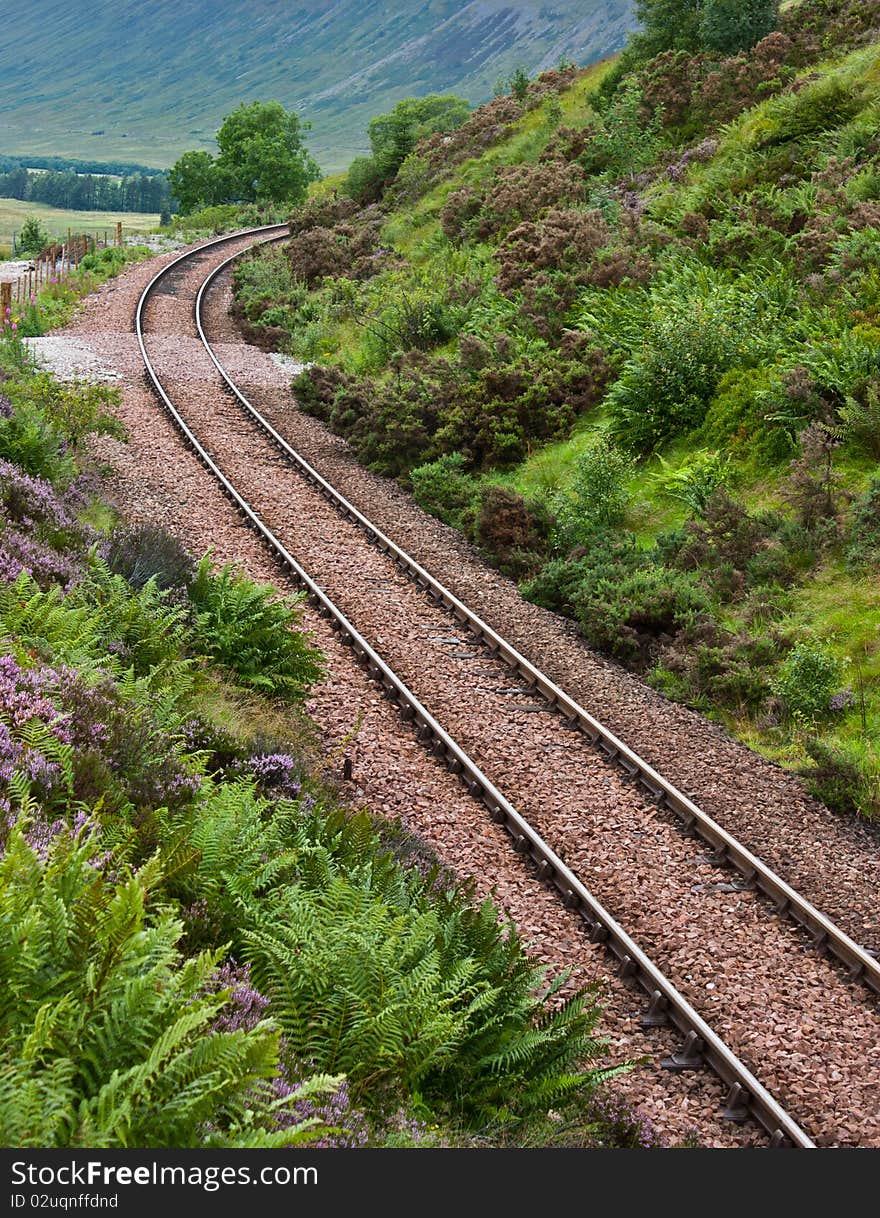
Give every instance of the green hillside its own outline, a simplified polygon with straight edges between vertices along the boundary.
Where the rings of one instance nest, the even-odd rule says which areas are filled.
[[[95,0],[86,11],[57,0],[36,0],[6,11],[0,54],[0,152],[54,153],[168,166],[187,148],[210,147],[222,118],[243,102],[275,98],[313,123],[312,150],[325,170],[345,167],[364,146],[363,133],[368,118],[407,95],[454,91],[476,102],[491,96],[494,80],[520,63],[531,72],[555,65],[562,56],[588,63],[619,47],[632,23],[632,0],[558,0],[552,5],[520,0],[430,1],[421,5],[324,0],[308,5],[257,0],[247,5],[199,0],[188,3]]]
[[[838,809],[880,814],[880,46],[877,6],[857,0],[808,0],[784,10],[778,29],[736,56],[671,48],[650,59],[545,75],[522,98],[496,98],[454,134],[427,139],[405,160],[377,206],[327,192],[292,217],[290,246],[243,265],[238,276],[238,311],[251,331],[315,364],[293,385],[300,402],[345,437],[367,466],[401,480],[427,509],[463,531],[537,602],[576,618],[589,642],[669,694],[721,719],[739,736],[808,776],[814,790]]]

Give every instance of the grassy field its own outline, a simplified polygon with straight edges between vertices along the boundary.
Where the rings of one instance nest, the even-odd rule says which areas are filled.
[[[51,237],[66,236],[69,228],[75,233],[102,234],[106,230],[114,229],[118,220],[122,220],[124,232],[148,231],[159,224],[159,214],[121,213],[64,210],[37,203],[20,201],[16,199],[0,198],[0,247],[7,247],[11,249],[13,234],[19,232],[26,219],[34,215]]]

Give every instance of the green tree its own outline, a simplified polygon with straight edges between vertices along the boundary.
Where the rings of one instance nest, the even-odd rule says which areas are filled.
[[[705,49],[731,55],[748,49],[777,27],[779,12],[779,0],[704,0],[703,11],[700,27],[700,40]]]
[[[218,177],[215,161],[210,153],[203,151],[187,151],[168,172],[172,196],[176,199],[180,212],[185,215],[214,203],[217,191]]]
[[[422,98],[407,98],[398,103],[390,113],[377,116],[369,122],[368,133],[373,157],[386,178],[392,177],[419,140],[437,132],[450,132],[461,126],[470,114],[470,105],[466,100],[452,95],[433,94]]]
[[[217,135],[219,151],[216,166],[229,201],[286,203],[297,204],[304,200],[309,184],[320,177],[320,170],[303,143],[302,134],[307,128],[293,111],[288,112],[278,101],[256,102],[241,106],[225,118]]]
[[[35,255],[40,253],[49,242],[49,235],[42,227],[39,221],[35,216],[31,216],[25,221],[19,234],[17,243],[18,251],[27,255]]]
[[[639,55],[647,58],[669,49],[678,49],[692,51],[699,49],[701,22],[705,0],[637,0],[636,15],[641,25],[641,31],[632,38],[632,47]]]

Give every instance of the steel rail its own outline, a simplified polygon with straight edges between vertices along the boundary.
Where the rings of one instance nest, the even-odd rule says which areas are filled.
[[[634,941],[448,733],[289,552],[219,468],[172,403],[147,352],[143,324],[146,302],[161,279],[182,261],[217,243],[209,243],[174,260],[149,282],[139,301],[134,323],[146,371],[162,403],[188,443],[245,518],[307,594],[309,600],[348,646],[352,647],[359,661],[407,720],[414,722],[420,740],[466,785],[471,795],[486,806],[493,820],[507,829],[516,850],[534,862],[542,879],[555,885],[567,907],[579,912],[592,942],[601,942],[618,960],[618,974],[639,984],[651,1000],[642,1020],[644,1028],[670,1023],[685,1037],[681,1049],[662,1064],[672,1069],[690,1069],[708,1065],[730,1087],[724,1116],[739,1123],[751,1116],[768,1131],[772,1145],[814,1149],[814,1143]]]
[[[221,376],[242,406],[312,485],[432,598],[448,610],[498,657],[523,677],[531,689],[540,693],[572,726],[578,728],[609,764],[617,765],[629,780],[638,784],[657,805],[668,808],[677,816],[685,831],[699,836],[713,848],[717,865],[730,865],[741,873],[750,887],[756,887],[768,897],[780,914],[786,914],[810,934],[816,946],[834,955],[847,967],[851,980],[861,980],[876,993],[880,993],[880,962],[658,772],[542,672],[357,509],[278,433],[232,381],[213,350],[202,325],[201,313],[205,293],[217,277],[242,254],[237,253],[219,265],[204,281],[195,301],[195,321],[201,340]]]

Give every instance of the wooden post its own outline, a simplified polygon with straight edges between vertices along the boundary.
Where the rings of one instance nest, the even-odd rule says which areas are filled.
[[[0,286],[0,313],[2,313],[2,323],[5,327],[12,310],[12,295],[11,290],[12,286],[10,282],[3,282]]]
[[[104,233],[104,239],[103,243],[105,249],[108,245],[108,232],[105,228]]]
[[[123,242],[122,221],[117,221],[116,238],[116,246],[122,246]]]

